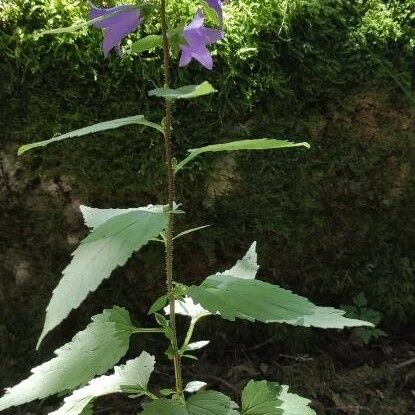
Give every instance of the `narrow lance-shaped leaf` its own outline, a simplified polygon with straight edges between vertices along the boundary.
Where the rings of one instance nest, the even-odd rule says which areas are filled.
[[[231,408],[231,402],[229,397],[221,393],[213,391],[202,391],[193,395],[185,402],[178,399],[158,399],[145,406],[144,410],[140,415],[228,415]]]
[[[63,134],[53,137],[50,139],[28,144],[22,145],[18,150],[18,156],[34,148],[46,146],[46,145],[66,139],[75,137],[79,137],[93,133],[118,128],[132,124],[137,124],[151,127],[163,133],[163,129],[161,125],[149,121],[142,115],[137,115],[135,116],[127,117],[99,123]]]
[[[99,218],[94,220],[89,217],[88,221],[100,224],[81,242],[79,247],[74,252],[72,261],[63,272],[63,276],[58,285],[55,289],[46,311],[46,317],[44,327],[38,343],[38,346],[46,334],[63,321],[73,309],[77,308],[90,292],[95,290],[104,279],[108,278],[116,267],[124,265],[133,252],[139,249],[165,229],[167,222],[167,213],[163,210],[157,211],[135,210],[120,214],[116,209],[114,215],[104,222],[101,222],[103,215],[98,214]]]
[[[140,53],[162,46],[162,36],[160,35],[155,35],[151,34],[134,42],[131,46],[131,52],[136,53]]]
[[[242,404],[241,415],[315,415],[315,411],[308,406],[310,402],[309,400],[294,394],[288,393],[288,386],[280,385],[276,382],[258,381],[251,380],[245,387],[242,393]]]
[[[124,365],[116,366],[112,375],[101,376],[90,381],[88,385],[75,391],[64,400],[64,405],[49,415],[77,415],[82,414],[84,409],[91,403],[93,399],[105,395],[124,392],[127,388],[128,391],[135,389],[138,391],[146,391],[150,376],[154,369],[155,359],[146,352],[142,352],[138,358],[129,361]]]
[[[176,89],[166,88],[159,88],[152,90],[148,92],[149,96],[153,96],[165,98],[172,100],[181,99],[189,99],[198,97],[216,92],[216,91],[209,82],[205,81],[198,85],[190,85],[181,87]]]
[[[42,36],[48,34],[53,34],[66,33],[73,32],[100,22],[121,13],[121,11],[114,11],[113,13],[109,13],[103,16],[99,16],[99,17],[78,23],[77,23],[73,25],[61,28],[50,29],[42,31],[37,33],[38,36]]]
[[[114,306],[113,309],[106,310],[101,314],[93,317],[92,322],[82,331],[76,334],[71,341],[55,351],[56,357],[32,370],[32,375],[17,385],[7,390],[5,395],[0,400],[0,411],[10,407],[15,406],[38,399],[44,398],[62,391],[72,389],[89,381],[96,375],[102,374],[112,367],[124,356],[128,349],[130,335],[137,329],[132,325],[127,310]]]
[[[175,166],[175,174],[179,171],[188,163],[198,156],[204,153],[211,152],[237,151],[256,150],[263,150],[298,147],[304,147],[308,148],[311,146],[306,142],[296,143],[284,140],[271,139],[267,138],[262,139],[242,140],[229,142],[221,144],[215,144],[188,150],[190,154],[183,160]]]
[[[199,286],[192,286],[188,288],[187,293],[194,301],[213,314],[220,314],[223,318],[231,320],[238,318],[253,321],[257,320],[266,323],[278,322],[307,327],[311,326],[325,328],[338,328],[360,326],[372,326],[372,324],[364,321],[344,318],[344,311],[328,307],[318,307],[307,299],[275,285],[253,279],[245,279],[221,274],[210,276]]]

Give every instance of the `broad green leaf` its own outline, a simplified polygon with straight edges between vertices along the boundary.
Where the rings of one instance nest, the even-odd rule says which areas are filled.
[[[60,135],[54,137],[50,139],[24,145],[18,148],[18,156],[36,147],[42,147],[55,142],[63,140],[68,138],[79,137],[93,133],[113,129],[132,124],[138,124],[151,127],[163,133],[163,129],[161,125],[149,121],[142,115],[138,115],[129,117],[103,122],[79,129]]]
[[[218,272],[217,275],[232,275],[240,278],[251,279],[255,278],[259,267],[257,263],[256,242],[253,242],[247,252],[242,259],[238,260],[234,266],[228,270],[222,272]],[[192,298],[186,296],[181,300],[177,300],[175,303],[176,314],[178,314],[190,317],[194,319],[198,319],[211,314],[210,312],[205,309],[199,304],[195,303]],[[165,308],[165,313],[168,314],[170,309]]]
[[[178,399],[159,399],[152,402],[146,406],[141,414],[144,415],[228,415],[231,408],[231,403],[230,398],[218,392],[212,391],[202,391],[193,395],[185,402]]]
[[[187,293],[194,301],[213,314],[219,314],[224,318],[234,321],[236,317],[252,321],[256,320],[267,323],[276,322],[309,327],[310,326],[325,328],[338,328],[360,326],[371,326],[371,323],[343,317],[344,311],[328,307],[318,307],[305,298],[295,294],[278,286],[254,279],[245,279],[227,275],[214,275],[209,277],[199,286],[192,286],[188,288]]]
[[[95,291],[102,281],[110,276],[114,269],[125,264],[134,251],[138,250],[150,240],[155,237],[166,227],[168,215],[165,211],[153,212],[137,210],[120,214],[112,217],[103,223],[89,219],[89,223],[100,223],[81,243],[79,247],[73,252],[73,259],[63,272],[63,276],[54,291],[46,311],[46,317],[44,327],[38,343],[38,346],[46,334],[63,321],[73,309],[78,307],[91,291]]]
[[[159,88],[149,91],[149,96],[153,96],[160,97],[173,100],[180,99],[190,99],[209,94],[216,92],[216,91],[209,82],[205,81],[199,85],[190,85],[181,87],[176,89],[166,88]]]
[[[93,317],[92,322],[82,331],[76,334],[71,341],[55,351],[56,357],[32,370],[32,375],[17,385],[7,390],[5,395],[0,400],[0,410],[19,405],[63,391],[72,389],[89,381],[96,375],[101,375],[116,364],[125,354],[128,349],[130,335],[137,329],[132,325],[127,310],[114,306],[112,309],[106,310],[101,314]]]
[[[162,36],[160,35],[149,35],[134,42],[131,46],[131,51],[134,53],[140,53],[162,46]]]
[[[207,385],[207,383],[202,381],[192,381],[188,383],[187,383],[184,389],[185,392],[192,393],[198,392],[201,389]]]
[[[153,213],[161,213],[165,210],[165,206],[161,205],[149,205],[145,207],[132,208],[120,209],[121,208],[113,209],[104,209],[94,208],[83,205],[81,205],[80,208],[84,221],[85,225],[90,228],[95,228],[101,225],[110,219],[116,216],[127,213],[141,211]]]
[[[105,375],[91,380],[88,385],[75,391],[64,400],[64,405],[54,412],[49,415],[79,415],[91,403],[94,398],[110,394],[124,392],[126,388],[130,394],[132,390],[142,391],[146,391],[150,376],[154,369],[155,359],[146,352],[142,352],[138,358],[128,361],[125,365],[115,366],[113,375]]]
[[[303,147],[310,148],[309,144],[305,142],[296,143],[284,140],[271,139],[267,138],[262,139],[242,140],[229,142],[221,144],[215,144],[188,150],[190,154],[183,160],[175,166],[175,174],[179,171],[188,163],[198,156],[204,153],[213,152],[235,151],[258,150],[278,149],[282,148]]]
[[[245,255],[242,259],[238,260],[234,266],[228,270],[220,272],[215,275],[229,275],[244,279],[255,279],[259,266],[257,262],[256,242],[253,242]]]
[[[255,381],[251,380],[245,387],[242,393],[242,404],[241,415],[315,415],[315,412],[308,405],[311,401],[294,394],[288,393],[288,386],[278,384],[274,382],[260,381]]]

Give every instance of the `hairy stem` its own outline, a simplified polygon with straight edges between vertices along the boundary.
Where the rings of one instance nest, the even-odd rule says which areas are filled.
[[[178,350],[178,346],[176,330],[175,301],[173,290],[173,212],[172,214],[175,195],[175,183],[173,165],[171,131],[172,127],[172,102],[166,98],[165,103],[164,141],[165,151],[165,159],[167,171],[168,187],[168,195],[169,217],[165,237],[166,280],[167,292],[169,302],[170,318],[170,325],[172,332],[171,344],[172,350],[175,376],[176,388],[177,393],[183,394],[181,367],[181,357]],[[170,87],[170,69],[169,50],[168,29],[166,7],[166,0],[161,0],[161,21],[163,41],[163,64],[165,83],[165,87]]]

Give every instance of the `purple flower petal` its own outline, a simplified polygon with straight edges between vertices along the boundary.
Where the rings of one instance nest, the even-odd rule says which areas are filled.
[[[123,38],[135,30],[141,22],[140,11],[132,5],[123,5],[111,8],[98,8],[91,4],[91,9],[89,15],[90,19],[106,16],[108,15],[109,17],[99,22],[93,23],[93,26],[100,29],[103,29],[104,33],[103,48],[104,55],[107,57],[110,51],[114,48],[118,49]]]
[[[222,4],[222,0],[206,0],[207,3],[209,7],[213,8],[217,14],[221,22],[223,21],[223,15]]]
[[[212,69],[213,65],[213,61],[207,46],[223,38],[223,31],[204,27],[203,25],[204,19],[203,13],[199,10],[198,10],[192,22],[183,29],[183,36],[186,41],[187,45],[181,45],[182,55],[178,66],[185,66],[189,64],[193,57],[207,69]]]

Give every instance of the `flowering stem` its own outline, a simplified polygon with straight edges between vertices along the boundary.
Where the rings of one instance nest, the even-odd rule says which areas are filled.
[[[176,330],[175,301],[173,289],[173,213],[172,215],[175,195],[175,183],[173,165],[171,131],[172,123],[172,102],[166,98],[165,103],[164,141],[165,151],[165,159],[167,171],[168,187],[168,195],[169,217],[165,237],[166,282],[170,314],[170,327],[172,331],[171,343],[173,358],[176,387],[177,394],[183,395],[181,367],[181,357],[179,353]],[[170,69],[169,50],[168,29],[166,7],[166,0],[161,0],[161,20],[163,43],[163,64],[165,83],[166,88],[170,87]]]

